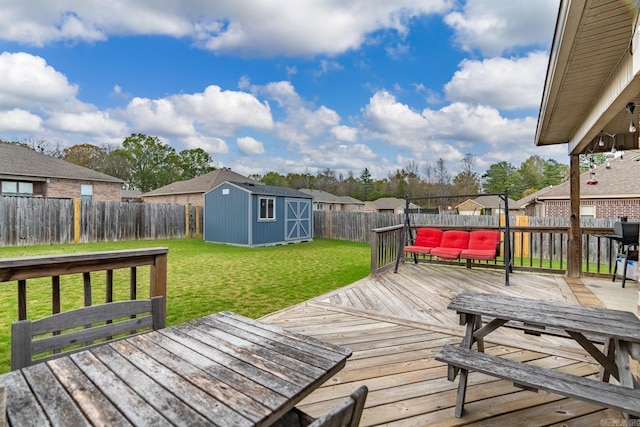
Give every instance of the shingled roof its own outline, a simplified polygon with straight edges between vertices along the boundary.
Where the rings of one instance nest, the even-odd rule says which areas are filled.
[[[228,182],[231,184],[237,186],[246,190],[252,194],[260,195],[290,197],[312,199],[311,195],[305,193],[295,189],[287,187],[265,185],[253,182]]]
[[[30,148],[14,144],[0,142],[0,177],[9,177],[12,179],[29,179],[38,178],[43,180],[47,178],[70,179],[78,180],[120,183],[125,182],[120,179],[80,166],[67,162],[61,159],[45,155]]]
[[[340,204],[363,204],[365,203],[353,197],[347,196],[338,196],[321,190],[311,189],[300,189],[300,191],[308,194],[312,196],[315,202],[329,203]]]
[[[587,182],[591,179],[591,175],[590,171],[582,173],[580,177],[580,197],[584,199],[595,198],[599,199],[602,198],[614,199],[627,198],[635,198],[640,197],[640,150],[629,150],[624,152],[622,159],[618,158],[609,161],[610,166],[607,170],[606,163],[593,169],[594,177],[598,184],[588,186]],[[561,199],[568,199],[570,192],[569,182],[568,181],[550,189],[543,194],[538,196],[538,200]]]
[[[182,194],[205,193],[218,185],[226,181],[247,182],[260,183],[226,168],[222,168],[188,180],[175,182],[143,194],[142,198],[149,196],[160,196]]]

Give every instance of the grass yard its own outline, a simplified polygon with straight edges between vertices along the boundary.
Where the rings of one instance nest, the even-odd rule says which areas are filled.
[[[206,243],[198,239],[135,241],[87,244],[0,248],[0,258],[156,247],[168,247],[167,312],[167,324],[172,325],[219,311],[228,310],[254,318],[288,307],[356,281],[369,274],[370,250],[368,244],[322,239],[300,244],[252,248]],[[8,281],[0,286],[0,373],[10,371],[10,326],[17,318],[17,283]],[[33,319],[51,314],[51,288],[50,279],[27,280],[28,317]],[[62,310],[83,306],[82,280],[80,275],[61,276]],[[114,299],[128,299],[128,270],[114,272]],[[105,301],[104,273],[92,274],[93,304]],[[142,267],[138,270],[139,298],[148,298],[149,267]]]

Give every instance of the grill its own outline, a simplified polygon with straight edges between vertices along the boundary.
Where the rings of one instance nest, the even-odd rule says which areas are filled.
[[[628,222],[620,221],[614,223],[613,229],[614,235],[612,238],[617,241],[623,245],[637,245],[639,241],[640,231],[640,222]]]
[[[638,259],[637,252],[629,254],[631,248],[637,249],[639,244],[640,230],[640,222],[635,222],[619,221],[614,223],[613,228],[614,235],[609,237],[618,242],[618,249],[617,258],[623,259],[623,271],[621,275],[622,279],[622,287],[625,287],[627,268],[627,262],[630,256],[636,260]],[[613,280],[614,282],[617,274],[617,267],[618,263],[616,262],[613,275]]]

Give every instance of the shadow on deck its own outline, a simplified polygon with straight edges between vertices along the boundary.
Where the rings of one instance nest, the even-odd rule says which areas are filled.
[[[370,389],[361,425],[424,426],[484,425],[528,425],[547,426],[623,425],[622,413],[584,402],[541,391],[537,393],[516,388],[511,383],[478,373],[470,373],[464,417],[454,418],[454,411],[457,383],[447,381],[447,367],[433,358],[443,344],[459,344],[463,333],[456,314],[446,309],[453,296],[467,290],[602,307],[602,303],[579,279],[573,280],[560,276],[517,273],[511,276],[511,286],[505,288],[503,272],[484,269],[469,269],[439,265],[404,264],[396,275],[390,271],[376,277],[367,277],[349,286],[264,317],[260,320],[348,347],[354,351],[345,368],[301,403],[300,408],[313,415],[321,415],[363,383]],[[548,336],[532,337],[515,330],[502,328],[487,337],[485,352],[582,376],[598,375],[598,367],[582,349],[572,341]]]

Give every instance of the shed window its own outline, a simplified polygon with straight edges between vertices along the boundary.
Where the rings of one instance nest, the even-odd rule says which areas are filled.
[[[259,216],[259,220],[275,220],[275,198],[260,198],[259,201],[260,209]]]

